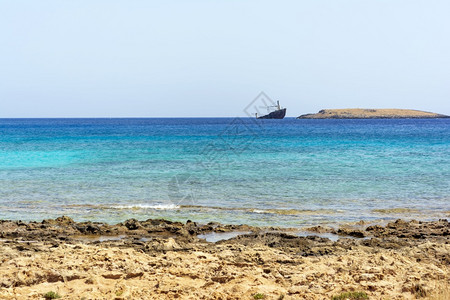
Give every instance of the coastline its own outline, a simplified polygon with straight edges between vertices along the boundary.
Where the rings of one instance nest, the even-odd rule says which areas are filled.
[[[271,227],[254,227],[246,225],[200,224],[189,221],[185,223],[151,219],[146,221],[129,220],[115,225],[95,222],[75,222],[67,216],[40,222],[0,221],[0,250],[2,262],[0,268],[0,299],[22,298],[41,299],[43,294],[52,291],[67,299],[125,299],[132,298],[155,299],[253,299],[258,294],[266,299],[329,299],[344,292],[365,292],[370,299],[413,299],[417,298],[444,299],[450,290],[450,223],[445,219],[430,222],[397,220],[382,226],[361,222],[335,228],[316,226],[301,232],[295,229]],[[214,242],[206,242],[205,237]]]

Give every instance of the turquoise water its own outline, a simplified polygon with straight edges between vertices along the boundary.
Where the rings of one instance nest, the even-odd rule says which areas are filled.
[[[67,215],[79,220],[118,222],[130,218],[144,219],[157,218],[185,221],[189,219],[200,222],[218,221],[224,223],[300,227],[309,225],[400,218],[433,219],[450,217],[450,119],[358,120],[300,120],[289,118],[282,120],[265,120],[222,118],[186,119],[0,119],[0,219],[39,220]]]

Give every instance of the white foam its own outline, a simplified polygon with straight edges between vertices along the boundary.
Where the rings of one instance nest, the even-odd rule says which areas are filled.
[[[181,207],[180,206],[173,204],[130,204],[128,205],[115,205],[111,206],[111,208],[120,209],[146,209],[165,210],[178,209]]]

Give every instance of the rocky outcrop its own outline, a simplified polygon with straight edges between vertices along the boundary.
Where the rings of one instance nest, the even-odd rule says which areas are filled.
[[[329,299],[344,292],[355,291],[366,293],[370,299],[413,299],[426,296],[435,299],[447,299],[450,276],[450,223],[446,219],[430,222],[397,220],[384,226],[360,222],[343,226],[338,229],[317,226],[308,229],[314,236],[296,236],[295,231],[272,228],[260,229],[243,225],[225,225],[214,223],[203,225],[191,221],[184,223],[150,219],[145,221],[131,219],[115,225],[90,222],[77,223],[66,217],[40,222],[0,221],[0,299],[43,299],[43,295],[51,291],[60,295],[65,299],[288,299]],[[222,233],[235,230],[244,230],[252,232],[212,244],[196,238],[198,233],[212,232]],[[336,242],[313,234],[333,231],[342,237]]]
[[[434,113],[416,110],[402,109],[358,109],[325,109],[321,110],[317,113],[313,114],[305,114],[298,117],[298,119],[376,119],[380,118],[387,119],[410,118],[450,118],[450,116]]]

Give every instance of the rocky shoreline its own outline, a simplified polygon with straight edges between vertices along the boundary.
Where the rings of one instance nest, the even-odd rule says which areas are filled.
[[[318,226],[304,229],[308,233],[300,235],[296,230],[270,227],[262,228],[243,225],[225,225],[217,223],[199,224],[189,221],[185,223],[157,220],[138,221],[133,219],[114,225],[92,222],[75,222],[67,216],[40,222],[0,221],[0,299],[42,299],[46,292],[54,292],[66,299],[255,299],[328,299],[346,292],[363,292],[371,299],[414,299],[418,298],[443,299],[450,293],[450,224],[447,219],[429,222],[396,220],[384,226],[362,222],[337,228]],[[207,235],[216,239],[215,244],[204,239]],[[325,238],[326,234],[334,235],[336,239]]]

